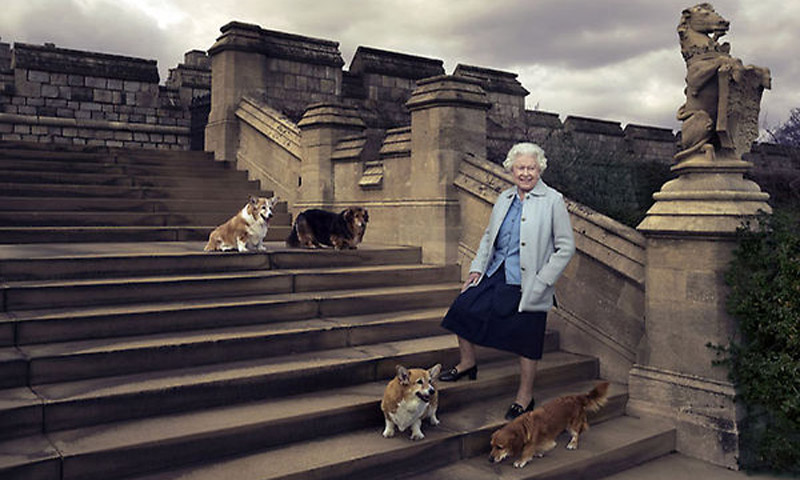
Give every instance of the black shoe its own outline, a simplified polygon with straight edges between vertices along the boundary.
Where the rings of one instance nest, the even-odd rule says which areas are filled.
[[[532,398],[530,402],[527,407],[523,409],[523,406],[515,402],[509,407],[505,415],[505,419],[510,421],[516,418],[526,412],[532,411],[535,405],[535,399]]]
[[[454,382],[460,379],[465,376],[469,376],[469,380],[476,380],[477,376],[477,365],[474,366],[460,373],[456,367],[455,367],[443,373],[439,376],[439,380],[445,382]]]

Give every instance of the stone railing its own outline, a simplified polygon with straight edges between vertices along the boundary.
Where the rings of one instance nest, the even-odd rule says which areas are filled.
[[[271,189],[282,199],[292,204],[296,201],[297,189],[300,182],[300,165],[301,153],[300,131],[296,124],[279,112],[268,106],[261,99],[248,94],[240,102],[235,114],[239,121],[239,140],[236,155],[237,168],[248,171],[249,178],[261,182],[262,188]]]

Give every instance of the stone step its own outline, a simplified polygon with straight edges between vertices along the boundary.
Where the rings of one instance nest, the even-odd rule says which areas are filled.
[[[9,183],[0,178],[0,191],[5,196],[32,197],[76,197],[124,199],[174,199],[189,200],[236,199],[244,204],[248,195],[271,197],[273,192],[260,190],[257,185],[230,189],[185,188],[173,187],[167,188],[136,185],[136,186],[59,184],[27,184]]]
[[[386,439],[381,436],[383,422],[378,408],[371,426],[332,435],[321,434],[299,443],[283,444],[270,448],[262,447],[250,453],[236,455],[235,444],[227,446],[231,457],[203,462],[186,467],[136,476],[136,480],[162,480],[169,479],[196,480],[232,477],[238,480],[293,479],[331,479],[360,478],[377,479],[402,478],[412,473],[429,470],[449,464],[459,465],[464,458],[488,452],[490,433],[505,423],[502,418],[512,390],[503,395],[488,398],[477,396],[458,406],[446,406],[446,389],[441,392],[443,404],[438,415],[442,423],[437,427],[423,424],[424,440],[409,441],[408,432],[398,433],[394,438]],[[626,448],[646,452],[648,448],[658,447],[660,455],[668,452],[675,447],[670,427],[645,425],[642,421],[621,415],[626,395],[622,386],[613,386],[611,403],[599,415],[590,419],[594,427],[586,434],[583,455],[596,457],[598,450]],[[572,393],[591,388],[592,382],[565,383],[540,389],[540,397],[545,401],[564,393]],[[65,462],[65,479],[74,474],[97,479],[109,470],[71,467]],[[158,462],[154,457],[154,462],[144,467],[154,469],[172,466],[167,459]],[[610,443],[615,437],[623,445]],[[480,478],[500,478],[496,474]],[[457,475],[439,478],[463,478]],[[57,446],[67,448],[64,444],[55,442]],[[130,467],[143,469],[141,464]]]
[[[349,386],[340,385],[326,390],[260,401],[86,427],[47,433],[53,444],[63,455],[65,478],[115,478],[142,471],[174,468],[179,465],[272,448],[283,448],[297,442],[314,441],[323,436],[338,436],[368,428],[376,437],[371,440],[389,444],[412,444],[407,438],[383,439],[380,435],[383,423],[379,405],[383,389],[393,372],[383,377]],[[518,376],[518,360],[506,356],[484,363],[478,381],[439,384],[441,403],[439,415],[443,422],[441,428],[425,427],[428,434],[463,422],[463,417],[478,415],[483,419],[492,418],[491,423],[498,423],[508,401],[513,394]],[[591,389],[594,370],[586,368],[586,358],[561,352],[547,354],[541,365],[536,391],[542,401],[565,391],[581,391]],[[623,385],[613,385],[609,403],[596,420],[622,416],[627,396]],[[26,442],[30,445],[27,453],[34,458],[47,455],[47,450],[33,448],[35,435],[5,443],[9,445]],[[58,456],[52,456],[51,461],[59,461]],[[13,446],[10,451],[24,450]]]
[[[203,177],[199,176],[172,176],[152,174],[141,175],[127,174],[81,173],[51,172],[37,172],[10,170],[0,170],[0,177],[6,183],[26,184],[30,185],[43,184],[98,185],[135,187],[140,186],[167,188],[175,187],[180,188],[200,188],[209,190],[216,189],[259,190],[259,181],[248,181],[245,176],[229,175],[227,171],[220,175]]]
[[[267,242],[267,252],[259,253],[219,252],[203,252],[205,242],[167,242],[48,244],[0,245],[0,277],[9,282],[29,280],[90,278],[112,278],[170,274],[178,275],[247,270],[347,267],[395,264],[412,264],[421,262],[421,251],[420,247],[388,246],[363,243],[355,250],[318,249],[314,250],[285,248],[284,242]]]
[[[203,226],[75,226],[0,227],[0,244],[92,242],[167,242],[207,241],[210,233],[218,224],[210,224]],[[291,230],[289,226],[274,225],[269,228],[265,241],[280,241],[285,240]]]
[[[196,151],[168,151],[162,150],[140,151],[133,150],[77,151],[49,151],[45,149],[18,148],[10,147],[4,141],[0,148],[0,162],[10,161],[11,164],[18,161],[30,160],[45,161],[66,161],[103,163],[130,164],[181,166],[190,166],[215,162],[212,153]]]
[[[49,432],[119,421],[247,403],[356,385],[391,377],[397,364],[416,365],[453,364],[457,358],[456,336],[447,335],[369,344],[359,346],[307,352],[226,363],[48,384],[31,387],[35,400],[19,398],[19,389],[4,390],[1,396],[17,395],[6,403],[14,407],[0,411],[0,425],[19,424],[17,418],[27,416],[33,423],[21,429]],[[599,370],[596,359],[585,357],[571,357],[569,365],[557,369],[559,378],[593,378]],[[509,358],[506,353],[480,348],[481,361],[486,363],[502,358]],[[558,335],[549,331],[546,341],[546,351],[557,349]]]
[[[44,210],[40,211],[6,211],[0,210],[0,226],[153,226],[213,225],[223,224],[241,209],[241,205],[237,208],[224,211],[219,210],[207,211],[189,211],[149,212],[65,211]],[[288,226],[292,219],[288,213],[276,213],[273,219],[276,225]]]
[[[226,212],[231,216],[243,208],[247,201],[246,195],[239,198],[203,199],[186,200],[182,199],[155,199],[76,197],[16,197],[0,196],[0,211],[16,212],[18,216],[23,213],[64,212],[171,212]],[[285,202],[279,202],[273,210],[287,213],[287,208]]]
[[[419,472],[408,476],[399,475],[395,477],[407,480],[481,480],[493,478],[516,480],[572,479],[576,478],[590,480],[600,479],[674,452],[676,447],[676,431],[670,424],[661,421],[623,416],[593,426],[581,436],[579,449],[570,451],[565,448],[570,436],[563,433],[557,438],[558,446],[541,458],[535,458],[522,469],[513,468],[513,460],[506,460],[500,464],[490,464],[487,460],[490,449],[488,431],[483,449],[470,452],[473,456],[436,469]],[[664,478],[681,478],[664,471]],[[191,476],[183,476],[183,480],[196,480]],[[376,476],[370,478],[388,478]],[[153,480],[159,477],[151,476]]]
[[[414,338],[429,335],[440,335],[444,332],[439,325],[447,309],[439,308],[394,313],[315,319],[250,326],[199,330],[150,335],[22,346],[17,348],[28,363],[28,385],[34,385],[160,370],[166,370],[307,352],[317,349],[329,349]]]
[[[215,298],[126,305],[17,311],[5,321],[13,325],[16,345],[23,345],[162,333],[187,330],[263,324],[313,318],[401,311],[405,310],[448,307],[459,291],[460,283],[437,283],[408,286],[397,286],[316,292],[273,294],[219,299]]]
[[[221,175],[233,178],[247,179],[247,171],[239,170],[230,162],[201,161],[177,164],[115,163],[112,158],[104,162],[92,161],[86,162],[71,160],[16,160],[0,158],[0,169],[5,171],[12,170],[22,172],[51,172],[74,173],[96,173],[110,175],[172,175],[198,177],[217,176]]]
[[[126,304],[195,299],[238,297],[251,295],[305,292],[451,282],[459,282],[459,267],[455,265],[418,265],[393,265],[321,268],[293,270],[259,270],[197,274],[128,277],[107,279],[49,280],[10,282],[0,285],[5,311],[11,311]]]
[[[194,208],[186,211],[175,210],[165,211],[84,211],[46,210],[13,211],[0,209],[0,225],[9,227],[18,226],[143,226],[196,225],[218,225],[223,223],[239,212],[248,200],[235,202],[228,210],[215,207],[207,210]],[[284,212],[275,212],[270,225],[288,226],[291,222],[291,216]]]

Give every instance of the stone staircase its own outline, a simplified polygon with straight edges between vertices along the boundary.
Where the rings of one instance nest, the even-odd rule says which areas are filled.
[[[516,358],[482,348],[479,380],[440,385],[440,427],[422,426],[427,438],[413,443],[404,432],[391,439],[382,438],[383,419],[378,406],[383,389],[398,363],[410,366],[451,365],[457,358],[457,341],[438,325],[459,287],[459,267],[422,264],[420,248],[364,244],[354,251],[286,249],[280,241],[290,225],[287,213],[275,219],[266,253],[203,253],[203,241],[212,227],[240,208],[247,193],[259,190],[228,165],[214,163],[208,154],[177,153],[47,151],[0,146],[2,179],[0,243],[0,479],[190,479],[499,478],[598,478],[674,451],[675,433],[669,426],[625,416],[626,387],[612,383],[610,403],[595,416],[578,452],[557,449],[518,471],[509,463],[488,465],[488,436],[499,426],[518,379]],[[598,360],[558,350],[558,333],[549,331],[537,381],[537,401],[590,389],[598,375]],[[102,178],[115,185],[92,186]]]

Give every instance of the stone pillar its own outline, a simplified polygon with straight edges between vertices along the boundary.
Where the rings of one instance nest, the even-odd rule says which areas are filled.
[[[460,218],[456,188],[453,184],[461,162],[466,157],[486,158],[486,115],[491,106],[481,86],[472,80],[460,77],[443,75],[419,81],[418,85],[406,105],[411,112],[411,175],[408,183],[410,203],[399,217],[406,243],[423,247],[423,262],[452,264],[457,262],[460,233]]]
[[[264,88],[267,82],[268,69],[266,56],[259,52],[261,29],[257,26],[232,21],[221,28],[222,34],[208,52],[211,59],[211,107],[205,133],[205,151],[214,151],[216,160],[236,161],[236,152],[238,141],[238,122],[234,114],[239,102],[245,92]]]
[[[675,422],[678,432],[678,451],[731,469],[737,467],[739,424],[742,409],[732,401],[736,391],[727,378],[727,368],[712,365],[716,353],[706,344],[725,345],[737,334],[736,322],[725,311],[727,290],[723,276],[735,248],[734,233],[744,218],[756,214],[759,209],[769,212],[768,197],[754,182],[744,179],[743,175],[752,165],[741,160],[734,150],[724,149],[717,152],[710,144],[671,168],[679,177],[668,182],[654,196],[655,202],[638,228],[647,238],[645,314],[645,332],[636,363],[630,373],[628,411],[634,415],[649,414],[667,418]]]
[[[328,103],[310,105],[297,125],[301,129],[302,157],[300,175],[302,184],[299,189],[297,202],[294,207],[297,211],[309,208],[332,209],[335,201],[335,184],[334,171],[331,158],[338,141],[346,136],[360,134],[366,127],[355,108],[341,104]]]

